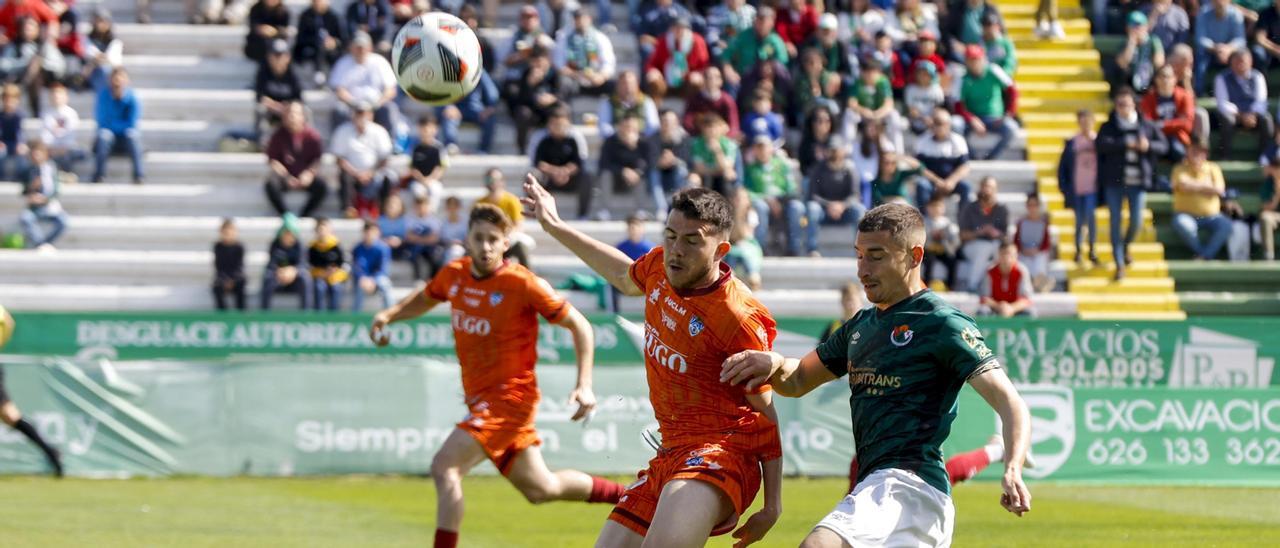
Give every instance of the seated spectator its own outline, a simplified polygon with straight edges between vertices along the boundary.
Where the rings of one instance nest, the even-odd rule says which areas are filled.
[[[785,125],[782,116],[775,112],[770,94],[766,90],[758,89],[753,95],[751,101],[751,111],[744,116],[742,120],[743,138],[748,142],[754,142],[757,137],[764,136],[779,146],[785,141]]]
[[[379,294],[381,298],[381,309],[389,308],[392,304],[391,293],[392,289],[390,275],[392,252],[390,246],[381,239],[381,231],[378,223],[366,220],[363,227],[361,242],[352,249],[352,271],[351,275],[353,296],[352,311],[362,312],[365,295]]]
[[[1169,148],[1164,157],[1173,163],[1181,162],[1186,154],[1186,148],[1193,139],[1207,142],[1209,130],[1208,116],[1204,109],[1196,106],[1195,100],[1190,91],[1177,86],[1173,69],[1166,65],[1158,70],[1155,77],[1155,84],[1142,100],[1141,107],[1141,116],[1157,124],[1169,142]]]
[[[285,215],[287,210],[283,197],[285,191],[305,191],[309,196],[301,212],[301,216],[313,217],[329,192],[327,183],[319,175],[324,148],[320,134],[307,123],[305,107],[298,103],[291,103],[286,110],[281,126],[268,140],[266,154],[270,169],[264,188],[269,201],[278,214]]]
[[[109,81],[109,86],[98,93],[95,110],[97,129],[96,139],[94,144],[95,170],[92,178],[93,182],[102,182],[105,176],[106,163],[110,154],[121,145],[130,154],[132,163],[132,175],[134,184],[140,184],[144,181],[141,134],[137,124],[141,114],[141,105],[132,89],[128,87],[129,76],[123,67],[119,67],[112,74]]]
[[[730,190],[729,198],[734,212],[734,225],[730,233],[730,249],[725,258],[726,263],[731,266],[752,291],[759,291],[762,287],[762,278],[761,274],[764,254],[761,246],[754,236],[757,231],[759,218],[752,204],[748,191],[739,185]]]
[[[1255,58],[1255,64],[1264,71],[1280,64],[1280,6],[1273,2],[1260,12],[1257,20],[1253,27],[1254,41],[1253,51]]]
[[[660,126],[657,133],[647,138],[649,142],[648,148],[653,156],[648,183],[650,195],[654,202],[655,219],[665,220],[668,212],[668,197],[686,186],[688,182],[691,140],[682,127],[679,118],[674,111],[664,110],[660,116]]]
[[[508,235],[509,245],[504,257],[510,259],[514,259],[527,268],[531,268],[530,255],[536,245],[535,240],[527,233],[523,231],[524,207],[519,198],[505,189],[505,177],[502,171],[497,168],[489,168],[485,173],[485,182],[486,194],[477,200],[476,204],[485,203],[498,207],[512,221],[512,227]]]
[[[634,261],[645,255],[657,245],[645,236],[645,215],[633,213],[626,218],[626,238],[615,245],[618,250]],[[621,292],[611,285],[610,287],[612,311],[620,314],[620,300]]]
[[[349,54],[339,59],[329,75],[329,83],[339,103],[334,112],[335,126],[349,116],[351,111],[356,105],[364,103],[372,105],[375,121],[388,132],[394,131],[393,122],[398,113],[394,100],[399,90],[394,72],[388,60],[380,55],[373,54],[371,36],[366,33],[356,33],[350,42]],[[367,5],[364,0],[357,0],[352,6]]]
[[[387,198],[384,212],[377,220],[381,241],[385,243],[391,251],[392,259],[411,261],[415,250],[405,240],[409,225],[409,218],[406,214],[403,200],[399,193],[391,193]],[[415,280],[418,279],[415,272]]]
[[[743,186],[750,194],[752,205],[760,219],[754,237],[763,244],[770,241],[769,225],[774,222],[785,223],[787,239],[787,254],[800,255],[802,249],[801,220],[805,213],[805,207],[802,201],[788,161],[784,155],[775,154],[774,140],[764,135],[758,135],[752,142],[751,157],[745,161],[745,172],[743,178]]]
[[[959,220],[960,235],[962,243],[961,253],[963,258],[959,266],[958,289],[965,291],[977,291],[983,275],[996,256],[1002,241],[1006,240],[1009,223],[1009,215],[1007,207],[998,202],[997,183],[994,177],[987,176],[981,181],[976,202],[970,203],[960,211]],[[1017,250],[1015,245],[1013,251],[1016,255]]]
[[[437,116],[441,121],[443,142],[446,147],[457,147],[458,130],[462,122],[472,123],[481,127],[481,135],[477,152],[481,154],[491,154],[492,144],[498,121],[497,108],[501,98],[498,88],[487,71],[481,73],[480,81],[475,89],[457,103],[437,109]]]
[[[549,116],[562,104],[558,95],[558,86],[557,79],[551,69],[550,60],[543,51],[530,56],[528,66],[518,80],[519,84],[514,94],[509,97],[508,106],[516,126],[518,150],[527,150],[530,130],[542,127],[547,124]]]
[[[316,310],[325,310],[336,311],[340,309],[342,298],[342,288],[349,277],[344,253],[340,241],[333,233],[329,219],[321,217],[316,219],[314,238],[308,249],[308,260],[313,288],[313,305]]]
[[[866,213],[861,194],[861,182],[847,156],[849,148],[843,138],[833,137],[826,160],[814,168],[810,173],[806,201],[807,209],[806,214],[807,220],[805,250],[810,256],[818,256],[819,225],[850,225],[856,237],[858,223]]]
[[[1265,77],[1252,66],[1252,56],[1247,49],[1239,49],[1230,55],[1230,70],[1219,72],[1215,81],[1216,118],[1217,130],[1221,132],[1218,155],[1225,157],[1231,148],[1235,133],[1240,130],[1254,131],[1258,134],[1259,150],[1265,149],[1275,133],[1274,119],[1268,110],[1268,89]]]
[[[772,7],[764,6],[758,8],[751,32],[738,33],[722,56],[724,63],[724,78],[732,85],[740,84],[743,76],[752,70],[756,65],[764,62],[775,61],[785,65],[790,61],[786,44],[775,31],[775,13]]]
[[[637,18],[633,20],[632,29],[637,36],[641,62],[645,61],[652,55],[661,37],[667,34],[676,21],[683,19],[692,19],[692,15],[686,7],[671,0],[653,0],[653,2],[641,4],[641,11],[637,13]]]
[[[884,151],[879,158],[876,175],[870,183],[872,198],[872,205],[879,205],[891,202],[907,203],[908,195],[908,188],[912,183],[916,184],[916,193],[918,197],[921,193],[921,173],[923,169],[919,161],[915,158],[905,155],[899,155],[892,151]],[[932,196],[931,200],[946,201],[944,196]]]
[[[906,66],[895,49],[895,44],[887,32],[880,30],[875,36],[873,49],[867,53],[863,63],[873,63],[879,66],[881,72],[889,81],[895,96],[901,97],[901,93],[906,84],[905,71]]]
[[[573,25],[559,34],[554,52],[554,64],[560,79],[559,88],[565,99],[581,95],[597,96],[607,94],[616,71],[616,60],[611,39],[593,25],[591,14],[581,7],[574,10]]]
[[[389,0],[391,6],[392,20],[395,28],[399,28],[413,18],[416,10],[415,5],[419,3],[417,0]],[[453,7],[454,0],[448,0],[439,3],[439,7],[447,9],[447,13],[457,13],[457,9]]]
[[[1221,198],[1226,190],[1225,183],[1221,169],[1216,163],[1207,160],[1207,150],[1199,143],[1193,143],[1185,160],[1174,168],[1171,178],[1173,186],[1173,227],[1191,249],[1196,260],[1214,260],[1231,235],[1232,227],[1231,220],[1222,214]],[[1207,234],[1209,240],[1202,244],[1202,237]]]
[[[946,61],[938,51],[938,40],[937,35],[929,31],[920,33],[916,54],[912,59],[906,73],[907,77],[917,73],[921,66],[925,64],[933,65],[934,69],[933,73],[938,80],[941,87],[947,90],[951,89],[951,78],[947,71]]]
[[[538,11],[543,29],[551,36],[558,36],[569,27],[576,12],[580,10],[578,2],[567,0],[539,0],[534,4]]]
[[[1275,256],[1275,247],[1274,236],[1276,231],[1280,226],[1280,139],[1267,148],[1261,156],[1260,160],[1265,178],[1260,187],[1259,195],[1260,201],[1258,220],[1264,258],[1269,261],[1274,260]]]
[[[0,92],[0,155],[0,179],[4,179],[10,176],[19,177],[25,170],[25,158],[28,152],[21,121],[26,117],[20,110],[21,89],[12,84],[6,84]]]
[[[449,163],[449,155],[442,144],[436,140],[438,126],[434,117],[429,114],[425,114],[418,119],[418,142],[412,150],[409,172],[402,181],[415,196],[427,196],[431,204],[431,209],[435,210],[443,193],[442,181]]]
[[[1175,78],[1179,87],[1191,92],[1193,96],[1197,93],[1194,84],[1193,56],[1192,49],[1188,44],[1177,44],[1172,49],[1167,57],[1166,64],[1174,70]]]
[[[817,28],[819,11],[806,0],[788,0],[785,8],[779,7],[776,17],[775,30],[782,39],[787,48],[788,57],[795,58],[799,52],[799,47],[805,44],[812,36]]]
[[[339,170],[339,192],[341,207],[347,218],[362,217],[376,219],[385,200],[393,185],[394,175],[386,168],[393,151],[391,138],[384,128],[373,123],[373,110],[371,104],[356,105],[352,119],[338,128],[332,137],[330,149],[335,157]]]
[[[291,21],[291,15],[288,9],[281,0],[258,0],[249,11],[248,16],[249,31],[244,48],[244,53],[247,58],[260,63],[264,60],[269,49],[276,40],[286,40],[286,47],[289,36]]]
[[[228,310],[227,295],[234,296],[236,310],[246,311],[246,289],[244,267],[245,248],[238,238],[238,230],[232,218],[227,218],[222,221],[219,232],[219,240],[214,244],[213,249],[215,275],[212,287],[216,308],[221,311]]]
[[[753,24],[756,14],[756,7],[745,0],[723,0],[710,8],[707,15],[707,26],[705,34],[705,41],[713,57],[720,60],[732,40],[740,33],[749,32]]]
[[[990,160],[998,158],[1015,136],[1016,126],[1006,100],[1006,95],[1013,86],[1012,79],[1000,69],[988,65],[981,48],[970,48],[966,53],[966,62],[967,70],[961,82],[960,101],[957,105],[957,112],[965,119],[965,135],[967,139],[971,134],[985,135],[989,132],[999,132],[997,144],[981,159]]]
[[[371,40],[370,47],[375,47],[378,52],[385,54],[391,50],[391,41],[394,36],[395,28],[391,19],[391,8],[388,0],[353,0],[348,6],[345,13],[346,35],[354,40],[362,33],[367,34]]]
[[[1096,211],[1098,204],[1098,156],[1095,144],[1096,135],[1094,114],[1087,109],[1080,109],[1076,115],[1079,132],[1067,141],[1060,157],[1057,175],[1059,187],[1064,196],[1064,200],[1074,212],[1074,244],[1076,249],[1073,261],[1082,267],[1083,235],[1087,229],[1089,237],[1089,260],[1096,267],[1100,264],[1096,251],[1097,232]]]
[[[970,172],[970,163],[969,148],[964,138],[952,131],[951,116],[949,112],[940,106],[933,111],[929,135],[920,137],[916,143],[916,156],[923,167],[924,180],[919,182],[916,193],[917,207],[921,207],[935,196],[946,197],[953,195],[958,196],[959,203],[958,210],[963,212],[972,199],[971,186],[964,180]]]
[[[625,211],[634,212],[643,208],[644,195],[652,168],[653,155],[649,148],[649,142],[641,138],[639,118],[628,116],[621,119],[615,133],[604,141],[600,154],[597,183],[602,191],[604,207],[601,212],[607,215],[613,211]]]
[[[1244,17],[1240,9],[1232,4],[1230,0],[1211,0],[1210,5],[1203,7],[1196,18],[1194,43],[1196,47],[1195,56],[1195,91],[1199,94],[1204,94],[1208,84],[1207,74],[1210,69],[1229,66],[1232,52],[1247,48]]]
[[[719,68],[715,66],[709,66],[705,72],[703,86],[700,92],[691,96],[687,101],[682,121],[684,127],[687,132],[698,132],[698,122],[703,114],[713,113],[726,122],[729,129],[729,134],[735,136],[739,134],[739,114],[737,104],[731,95],[723,91],[723,83],[722,74]]]
[[[835,110],[839,108],[837,97],[842,87],[842,81],[839,75],[825,67],[822,55],[817,49],[805,49],[801,58],[801,69],[794,80],[794,98],[790,115],[792,120],[797,121],[803,120],[807,114],[815,110]]]
[[[443,265],[462,257],[466,254],[465,246],[468,229],[468,219],[463,213],[461,200],[455,196],[450,196],[445,199],[445,214],[439,225],[440,238],[437,250],[439,257],[437,264]]]
[[[1014,239],[1018,252],[1018,261],[1026,267],[1033,287],[1040,292],[1047,292],[1053,288],[1054,282],[1050,277],[1048,269],[1051,258],[1051,240],[1049,230],[1049,221],[1044,211],[1038,193],[1032,192],[1026,198],[1026,215],[1016,222]]]
[[[602,138],[607,138],[613,134],[615,121],[627,118],[636,118],[641,122],[640,129],[643,135],[650,135],[658,129],[659,123],[657,106],[654,100],[641,91],[636,73],[626,70],[619,74],[616,86],[608,98],[600,102],[597,118],[599,133]]]
[[[659,100],[669,93],[684,97],[703,88],[703,72],[712,64],[705,39],[692,30],[691,23],[686,19],[681,19],[657,42],[655,51],[644,64],[645,87]]]
[[[73,173],[77,163],[86,157],[86,153],[78,143],[76,133],[80,120],[78,113],[68,103],[67,88],[60,83],[54,83],[48,89],[50,104],[41,118],[42,131],[41,139],[49,148],[50,156],[62,173]]]
[[[923,280],[929,287],[940,281],[948,288],[955,288],[957,269],[957,253],[961,245],[958,226],[946,213],[946,204],[943,198],[935,198],[926,203],[924,217],[926,240],[922,271]],[[945,275],[938,275],[939,265],[947,270]]]
[[[518,92],[525,72],[533,58],[554,49],[556,44],[553,36],[547,34],[541,24],[538,9],[533,5],[527,4],[521,7],[520,17],[515,29],[500,58],[505,69],[503,83],[503,97],[511,97]]]
[[[906,106],[907,126],[913,134],[919,136],[928,131],[932,114],[939,107],[945,108],[946,97],[937,77],[937,70],[932,63],[916,63],[911,83],[906,86],[904,93],[904,101]]]
[[[825,108],[816,108],[811,110],[805,119],[797,154],[797,160],[799,164],[802,177],[808,178],[813,170],[828,157],[832,139],[837,135],[833,130],[834,122],[833,110]],[[859,186],[862,182],[860,178],[856,176]]]
[[[826,68],[841,76],[842,80],[849,79],[856,73],[858,62],[854,49],[849,46],[848,42],[840,38],[838,27],[838,17],[833,13],[824,13],[819,18],[817,30],[804,44],[802,49],[815,49],[821,54]]]
[[[535,146],[533,157],[534,173],[540,184],[552,192],[576,192],[578,197],[577,219],[585,219],[592,214],[591,204],[593,192],[591,179],[584,169],[584,162],[588,152],[581,146],[581,142],[573,133],[568,107],[562,107],[555,110],[548,121],[546,134]]]
[[[299,309],[307,311],[312,296],[311,279],[308,271],[304,266],[304,258],[300,241],[300,232],[296,217],[289,212],[283,215],[282,225],[270,245],[260,295],[261,310],[270,310],[275,292],[293,292],[299,295]]]
[[[1146,189],[1153,187],[1155,158],[1166,153],[1168,145],[1163,133],[1152,123],[1143,119],[1136,111],[1132,90],[1122,87],[1114,97],[1112,115],[1099,129],[1095,143],[1098,161],[1098,186],[1102,189],[1110,216],[1110,235],[1116,267],[1116,280],[1124,279],[1126,267],[1133,261],[1127,247],[1137,236],[1143,224],[1142,217]],[[1129,207],[1128,230],[1122,240],[1120,232],[1123,218],[1123,205],[1127,200]]]
[[[1190,19],[1185,9],[1171,0],[1153,0],[1147,8],[1147,14],[1151,34],[1160,40],[1161,44],[1167,49],[1172,48],[1180,44],[1185,44],[1189,41],[1191,28]]]
[[[1151,86],[1156,70],[1164,65],[1164,45],[1158,37],[1150,34],[1146,16],[1141,11],[1133,11],[1128,15],[1127,30],[1127,39],[1124,48],[1115,59],[1117,74],[1113,86],[1118,87],[1124,85],[1130,86],[1139,94],[1144,94]],[[1014,73],[1006,71],[1007,75]]]
[[[892,145],[882,136],[883,130],[881,123],[872,120],[865,120],[858,126],[853,144],[851,157],[862,186],[870,185],[876,178],[880,172],[882,157],[886,154],[896,152]]]
[[[709,112],[700,118],[700,133],[690,141],[691,180],[689,184],[694,185],[694,176],[702,188],[708,188],[724,194],[737,184],[743,172],[743,164],[737,142],[727,136],[728,127],[724,120],[715,114]]]
[[[4,33],[5,41],[11,42],[17,40],[21,33],[21,20],[30,19],[36,22],[39,31],[57,24],[58,19],[56,14],[44,1],[32,0],[7,0],[0,7],[0,28]]]
[[[1025,266],[1018,261],[1017,245],[1006,241],[1000,245],[995,265],[990,266],[982,279],[979,291],[981,308],[980,314],[991,314],[1006,318],[1017,316],[1035,316],[1031,301],[1032,291],[1031,276]]]
[[[983,28],[982,33],[982,46],[985,50],[988,61],[991,65],[998,66],[1011,78],[1016,74],[1017,64],[1017,55],[1014,44],[1002,27],[1000,15],[988,14],[982,21]]]
[[[87,36],[87,41],[85,45],[85,60],[83,76],[93,90],[99,91],[107,87],[109,78],[116,68],[123,66],[123,42],[114,36],[113,23],[110,12],[104,8],[100,7],[95,10],[91,19],[91,29]]]
[[[61,206],[59,199],[61,181],[58,176],[56,168],[49,158],[47,146],[41,141],[35,139],[29,144],[30,154],[29,166],[23,179],[23,195],[27,206],[18,217],[27,242],[30,247],[41,249],[53,249],[53,244],[67,228],[68,216]],[[42,222],[51,225],[51,230],[46,233],[42,226]]]
[[[982,45],[983,22],[993,16],[999,18],[1000,14],[995,5],[984,0],[965,0],[962,4],[950,10],[945,25],[944,33],[950,39],[948,46],[951,52],[952,59],[958,62],[963,62],[969,45]]]
[[[860,50],[870,49],[874,42],[874,36],[887,27],[889,17],[881,6],[885,2],[874,3],[870,0],[852,0],[847,3],[848,12],[839,14],[845,19],[851,41],[852,46]]]
[[[311,0],[311,5],[299,15],[294,46],[293,57],[300,64],[309,64],[315,74],[314,78],[317,85],[324,85],[330,70],[343,54],[346,38],[345,27],[337,14],[330,8],[330,0]]]
[[[936,36],[940,30],[936,6],[931,3],[926,4],[918,0],[899,0],[885,9],[892,9],[893,13],[887,15],[885,30],[896,44],[911,43],[918,42],[922,33],[928,32]]]
[[[19,31],[17,38],[0,48],[0,78],[6,83],[16,84],[26,89],[32,112],[40,112],[40,94],[44,82],[61,79],[66,67],[65,61],[52,42],[44,41],[40,36],[41,28],[35,19],[23,18],[18,21]]]
[[[256,74],[254,87],[256,103],[255,114],[255,127],[260,135],[268,135],[279,123],[285,111],[291,103],[300,103],[303,99],[301,82],[292,66],[288,43],[284,40],[275,40],[264,62],[259,66]]]
[[[440,251],[441,224],[429,200],[424,196],[419,196],[414,198],[414,208],[413,215],[408,219],[405,243],[409,248],[410,260],[415,280],[429,280],[444,265],[438,261],[444,255]]]
[[[877,121],[884,130],[884,135],[893,145],[895,151],[903,151],[903,130],[901,118],[896,109],[890,80],[883,74],[881,65],[868,58],[862,65],[858,80],[854,83],[848,98],[843,122],[846,134],[851,134],[853,130],[864,119]]]

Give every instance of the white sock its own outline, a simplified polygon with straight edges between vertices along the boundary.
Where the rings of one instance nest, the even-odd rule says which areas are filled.
[[[984,446],[984,450],[989,458],[990,462],[999,462],[1003,461],[1004,452],[1004,448],[1002,444],[990,444]]]

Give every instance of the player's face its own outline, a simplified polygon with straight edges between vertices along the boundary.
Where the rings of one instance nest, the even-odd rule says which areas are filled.
[[[713,225],[707,222],[690,219],[682,211],[674,210],[669,214],[664,234],[664,266],[667,277],[672,286],[679,289],[694,289],[709,278],[729,249],[729,245],[724,235],[717,232]]]
[[[467,237],[467,251],[472,260],[474,268],[479,275],[485,276],[497,270],[501,265],[504,253],[508,250],[508,236],[497,226],[488,222],[481,221],[473,224],[469,229]]]
[[[912,269],[919,264],[919,260],[914,257],[916,249],[905,248],[897,242],[888,231],[867,232],[859,231],[856,238],[856,248],[859,279],[863,286],[868,300],[874,304],[887,306],[895,303],[908,296]],[[921,244],[918,255],[923,257],[923,248]]]

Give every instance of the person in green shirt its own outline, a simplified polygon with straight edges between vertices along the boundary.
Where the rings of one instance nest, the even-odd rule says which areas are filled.
[[[881,63],[872,56],[868,56],[862,64],[858,79],[847,90],[846,108],[843,121],[846,134],[851,135],[856,134],[856,129],[864,118],[881,122],[885,135],[893,144],[896,150],[903,150],[903,140],[904,122],[896,109],[890,80],[884,73]]]
[[[1013,84],[1012,79],[1002,70],[988,62],[986,52],[978,45],[967,47],[965,55],[967,70],[961,82],[959,113],[966,119],[965,136],[968,140],[971,134],[984,135],[990,132],[998,133],[997,144],[981,159],[988,160],[996,158],[1004,151],[1015,136],[1016,124],[1006,109],[1005,93]]]
[[[763,61],[777,61],[785,66],[790,62],[785,42],[774,30],[775,24],[775,12],[772,7],[762,6],[757,10],[752,32],[738,33],[730,43],[722,58],[724,62],[724,75],[727,82],[736,86],[740,81],[742,76],[749,73],[754,66]]]
[[[995,66],[999,66],[1010,78],[1014,77],[1017,67],[1017,57],[1014,44],[1003,30],[1001,20],[998,15],[992,13],[984,17],[982,31],[982,43],[990,63]]]
[[[842,83],[840,76],[826,67],[822,52],[815,48],[804,49],[801,55],[801,65],[797,75],[794,79],[794,92],[792,96],[792,103],[791,121],[796,122],[803,119],[816,105],[838,109],[838,103],[835,99],[839,93]]]
[[[787,226],[788,252],[797,256],[801,251],[801,220],[804,215],[804,206],[798,195],[798,190],[789,161],[784,155],[775,154],[773,139],[766,135],[757,135],[752,142],[749,159],[746,163],[743,185],[760,220],[755,231],[756,240],[766,247],[770,241],[770,224],[774,221],[785,221]]]
[[[713,113],[704,113],[699,120],[699,134],[690,141],[690,162],[692,166],[689,184],[698,184],[724,194],[737,183],[743,170],[738,144],[728,137],[728,125],[720,116]]]
[[[892,201],[907,203],[908,195],[908,186],[922,176],[922,167],[918,160],[910,156],[899,157],[895,152],[886,150],[881,152],[878,176],[872,183],[872,192],[873,204],[878,205]]]
[[[967,382],[998,413],[1002,426],[1004,467],[1001,506],[1019,516],[1030,510],[1031,495],[1021,476],[1030,441],[1030,413],[974,321],[924,286],[921,276],[925,239],[924,221],[916,207],[904,204],[886,204],[872,209],[861,221],[855,245],[858,261],[858,275],[868,300],[876,307],[860,311],[823,343],[802,358],[787,358],[775,352],[747,351],[730,356],[722,365],[721,381],[751,389],[768,382],[779,397],[800,397],[847,374],[853,435],[858,462],[857,485],[805,539],[804,546],[845,546],[950,545],[955,514],[941,448],[957,415],[957,396]]]

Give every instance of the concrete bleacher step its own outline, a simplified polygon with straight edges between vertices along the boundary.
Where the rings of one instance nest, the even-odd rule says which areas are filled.
[[[1261,261],[1239,262],[1177,260],[1169,262],[1169,273],[1175,280],[1179,291],[1220,291],[1228,288],[1241,291],[1266,291],[1275,289],[1277,280],[1280,280],[1280,262],[1272,261]]]
[[[1191,315],[1240,316],[1248,315],[1275,316],[1280,310],[1280,292],[1270,291],[1245,292],[1241,291],[1194,291],[1178,293],[1182,309]]]

